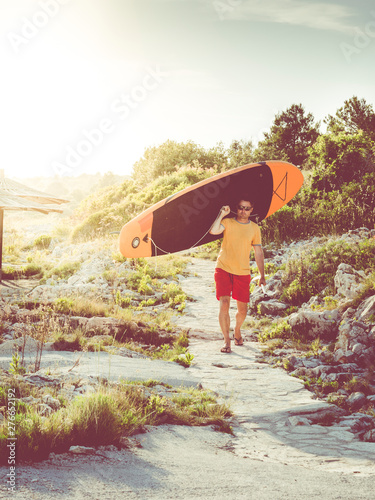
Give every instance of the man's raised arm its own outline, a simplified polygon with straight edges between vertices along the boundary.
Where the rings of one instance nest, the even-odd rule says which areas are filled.
[[[215,221],[211,227],[209,233],[213,235],[221,234],[224,230],[225,229],[221,222],[224,217],[230,213],[230,207],[228,206],[223,206],[221,209],[219,214]]]

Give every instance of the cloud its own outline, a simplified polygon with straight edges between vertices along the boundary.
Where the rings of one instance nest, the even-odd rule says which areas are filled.
[[[221,6],[225,6],[225,13],[222,9],[223,19],[250,21],[256,21],[304,26],[313,29],[334,31],[348,34],[352,34],[355,27],[350,20],[357,14],[354,10],[344,5],[324,3],[320,2],[295,0],[266,0],[261,2],[260,0],[239,0],[235,2],[228,0],[220,0],[216,2],[212,0],[212,4],[219,13]]]

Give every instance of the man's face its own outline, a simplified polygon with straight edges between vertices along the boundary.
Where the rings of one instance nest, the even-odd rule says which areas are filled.
[[[249,217],[252,212],[253,208],[250,202],[242,200],[238,203],[237,208],[237,220],[241,222],[248,221]]]

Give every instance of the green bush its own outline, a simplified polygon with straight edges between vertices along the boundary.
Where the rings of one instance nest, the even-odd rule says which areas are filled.
[[[374,159],[372,149],[372,144],[363,132],[360,131],[354,134],[349,134],[344,132],[334,133],[330,133],[320,136],[310,151],[309,161],[315,166],[312,179],[311,186],[312,190],[316,189],[327,192],[340,189],[343,184],[353,182],[361,182],[363,175],[374,171]]]
[[[324,290],[326,295],[334,295],[334,277],[340,263],[348,264],[352,266],[357,270],[367,270],[375,267],[375,239],[369,239],[358,242],[359,243],[354,245],[341,240],[334,241],[320,247],[304,253],[298,258],[291,260],[287,263],[283,280],[284,290],[282,296],[282,300],[292,305],[299,306],[306,302],[313,296],[318,294]]]
[[[44,272],[42,267],[39,265],[31,263],[24,266],[16,268],[12,266],[5,266],[2,272],[2,277],[5,279],[17,279],[33,277],[37,278],[41,278]]]
[[[171,306],[175,308],[181,313],[185,307],[187,298],[186,294],[184,293],[182,289],[177,283],[171,283],[163,286],[164,293],[162,297],[164,301],[168,301]]]
[[[34,244],[37,248],[41,250],[46,249],[49,247],[52,240],[52,237],[49,235],[41,235],[34,240]]]
[[[15,428],[17,441],[16,456],[18,462],[41,460],[46,459],[51,452],[58,453],[66,452],[71,445],[91,446],[95,447],[110,444],[119,445],[120,436],[130,436],[145,425],[158,425],[166,421],[171,424],[194,425],[218,425],[220,429],[228,431],[224,418],[232,415],[227,406],[216,404],[216,399],[207,402],[206,391],[188,390],[191,395],[187,404],[183,406],[176,401],[154,394],[146,396],[144,389],[140,384],[124,383],[117,386],[102,387],[95,393],[77,397],[48,417],[42,417],[33,406],[29,406],[16,414]],[[0,464],[5,466],[7,458],[7,449],[6,422],[0,425]]]
[[[58,266],[53,268],[49,271],[46,274],[46,278],[49,278],[53,276],[57,276],[57,278],[66,279],[67,279],[73,275],[80,269],[81,265],[81,263],[77,261],[73,261],[71,262],[67,262],[63,263]]]

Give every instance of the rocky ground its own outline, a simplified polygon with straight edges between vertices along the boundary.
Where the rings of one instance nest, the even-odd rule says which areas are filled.
[[[194,356],[193,365],[186,369],[171,363],[148,360],[133,352],[100,353],[101,377],[145,379],[150,377],[185,385],[202,385],[217,392],[221,398],[229,400],[234,413],[233,436],[204,429],[163,426],[140,436],[121,452],[110,448],[88,451],[89,455],[65,454],[33,466],[17,466],[17,491],[9,497],[4,487],[7,470],[3,467],[1,490],[5,498],[81,498],[181,498],[319,498],[373,499],[372,475],[375,469],[374,408],[375,381],[370,369],[374,361],[374,328],[375,296],[370,297],[356,308],[342,313],[342,304],[356,296],[364,279],[363,274],[345,265],[339,266],[335,279],[337,308],[327,311],[317,307],[318,298],[314,298],[286,319],[293,328],[311,331],[311,338],[319,336],[323,344],[313,356],[292,345],[273,350],[272,355],[264,353],[261,345],[254,341],[258,332],[253,327],[244,331],[245,345],[226,355],[220,353],[221,339],[217,323],[217,305],[212,282],[213,262],[192,259],[187,277],[179,276],[182,289],[195,300],[187,303],[185,314],[175,317],[176,327],[188,329],[190,338],[189,350]],[[78,355],[48,351],[43,354],[41,371],[28,377],[30,383],[38,384],[59,383],[70,397],[95,390],[98,360],[92,353]],[[112,294],[109,284],[94,276],[94,268],[99,265],[93,258],[94,264],[70,279],[70,283],[51,283],[24,291],[29,297],[50,299],[74,286],[92,287],[92,292],[103,296]],[[9,344],[28,313],[13,303],[17,290],[1,287],[2,309],[8,316],[0,360],[5,368],[10,358]],[[252,296],[251,310],[277,318],[286,307],[278,300],[281,294],[281,276],[276,274],[267,284],[266,290],[256,289]],[[115,321],[85,318],[82,322],[86,329],[107,329],[104,333],[111,336],[116,329],[143,330],[143,324],[122,325]],[[273,252],[271,259],[277,264],[297,254],[309,245],[317,245],[317,240],[295,244]],[[351,242],[374,235],[365,229],[342,236]],[[39,401],[41,411],[54,411],[54,400]],[[344,384],[354,380],[358,380],[355,390]],[[331,350],[323,349],[325,343],[333,346]],[[161,396],[166,388],[159,387]]]

